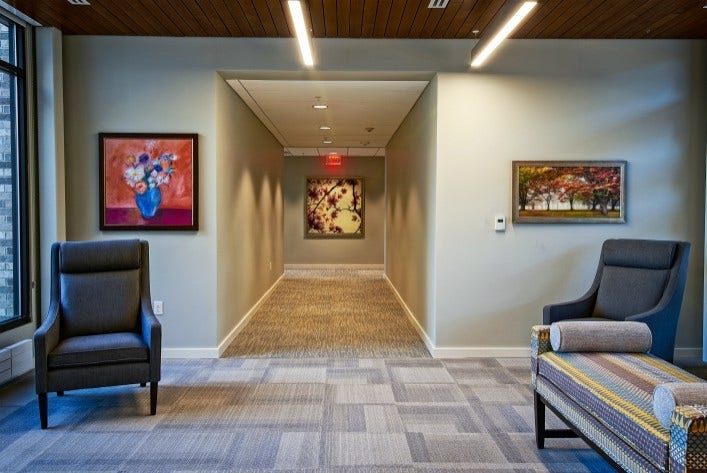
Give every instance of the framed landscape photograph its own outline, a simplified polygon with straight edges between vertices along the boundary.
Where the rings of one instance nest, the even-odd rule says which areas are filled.
[[[512,219],[514,223],[625,223],[625,161],[513,161],[513,214]]]
[[[139,133],[99,133],[100,203],[100,230],[198,230],[198,134]]]
[[[307,177],[305,185],[305,218],[304,222],[305,238],[364,238],[364,221],[365,217],[364,206],[364,179],[360,177]]]

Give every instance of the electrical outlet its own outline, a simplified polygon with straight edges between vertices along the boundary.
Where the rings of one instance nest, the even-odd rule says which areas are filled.
[[[163,301],[159,301],[155,300],[157,301],[153,301],[153,310],[155,315],[163,315]]]

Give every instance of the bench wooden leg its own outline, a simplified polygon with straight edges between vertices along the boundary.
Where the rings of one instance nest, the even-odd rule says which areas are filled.
[[[57,396],[64,396],[64,391],[58,391],[56,392]]]
[[[146,383],[140,383],[140,387],[146,387]]]
[[[544,449],[545,433],[545,405],[537,392],[534,391],[534,401],[535,423],[535,427],[536,445],[538,449]]]

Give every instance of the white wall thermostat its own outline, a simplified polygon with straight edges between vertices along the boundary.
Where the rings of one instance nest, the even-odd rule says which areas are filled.
[[[504,232],[506,229],[506,220],[504,215],[496,215],[494,219],[494,225],[495,231],[500,232]]]

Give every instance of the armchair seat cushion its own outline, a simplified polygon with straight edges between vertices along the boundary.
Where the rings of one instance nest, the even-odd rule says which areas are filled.
[[[702,382],[698,378],[668,363],[649,354],[628,353],[567,353],[547,352],[538,357],[538,383],[548,382],[562,392],[610,431],[615,433],[659,470],[668,471],[670,433],[653,414],[653,391],[658,384],[678,381],[689,383]]]
[[[48,354],[48,369],[133,362],[149,362],[149,349],[138,333],[126,332],[119,332],[96,335],[79,336],[63,339],[52,352]]]

